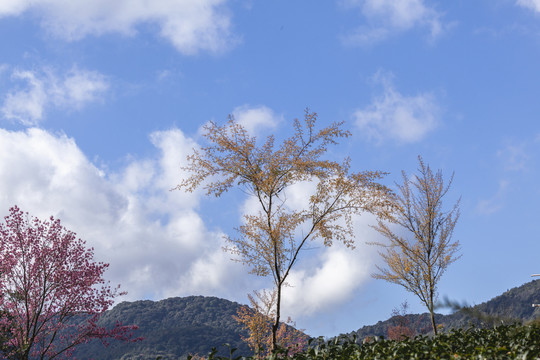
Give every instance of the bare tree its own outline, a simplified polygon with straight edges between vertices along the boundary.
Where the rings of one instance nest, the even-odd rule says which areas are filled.
[[[373,275],[374,277],[398,284],[416,295],[427,308],[431,316],[431,322],[435,336],[437,331],[434,315],[434,305],[437,294],[437,284],[449,265],[458,259],[459,241],[452,241],[453,231],[459,217],[459,199],[449,211],[444,211],[442,207],[443,197],[447,194],[453,179],[453,175],[445,186],[442,171],[438,171],[434,174],[419,155],[419,174],[410,179],[403,171],[403,184],[398,186],[398,193],[395,198],[395,205],[394,222],[407,232],[405,236],[392,230],[388,224],[380,220],[374,228],[388,240],[387,244],[373,243],[384,248],[380,253],[384,260],[386,268],[378,267],[379,273]]]
[[[189,165],[183,169],[190,171],[191,176],[183,180],[176,188],[191,191],[200,186],[207,190],[207,194],[218,196],[236,185],[258,201],[259,209],[256,214],[245,214],[243,224],[237,229],[238,237],[228,237],[229,246],[225,249],[237,256],[237,260],[249,266],[250,272],[259,276],[272,276],[276,294],[275,308],[272,329],[272,350],[278,341],[276,335],[280,324],[282,291],[288,276],[300,253],[308,241],[321,239],[326,246],[331,246],[334,241],[339,241],[352,248],[354,244],[352,216],[367,210],[381,218],[388,218],[391,211],[390,190],[377,182],[386,174],[376,171],[349,173],[349,158],[342,163],[320,159],[326,153],[328,145],[337,144],[337,139],[350,136],[349,132],[341,129],[342,123],[335,123],[320,130],[315,129],[317,114],[306,111],[303,121],[294,120],[294,134],[288,138],[275,150],[275,137],[270,135],[260,147],[255,138],[249,135],[245,128],[232,118],[223,126],[210,122],[205,128],[205,137],[211,143],[188,157]],[[316,189],[309,199],[309,205],[302,209],[294,209],[287,205],[286,191],[291,185],[310,181],[316,183]]]

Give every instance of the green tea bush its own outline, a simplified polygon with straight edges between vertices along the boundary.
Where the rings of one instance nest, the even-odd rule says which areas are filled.
[[[400,341],[378,338],[366,339],[360,343],[357,339],[343,336],[327,341],[321,338],[311,340],[306,350],[288,358],[294,360],[356,360],[417,359],[483,359],[487,360],[510,359],[540,359],[540,324],[523,325],[515,325],[503,325],[490,329],[471,328],[467,329],[455,329],[446,333],[442,333],[435,337],[419,336],[413,339],[405,339]],[[234,349],[230,349],[230,357],[224,357],[216,356],[215,348],[208,358],[210,360],[232,360],[251,359],[253,358],[234,357]],[[266,360],[285,359],[286,349],[280,349]]]

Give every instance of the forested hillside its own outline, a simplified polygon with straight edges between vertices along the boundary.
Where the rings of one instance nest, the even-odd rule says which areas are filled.
[[[437,314],[436,319],[437,323],[441,325],[443,329],[463,328],[473,325],[480,327],[490,326],[499,323],[510,323],[515,321],[526,322],[540,317],[540,308],[531,307],[533,303],[540,303],[540,280],[535,280],[521,286],[513,288],[498,296],[486,302],[461,310],[449,315],[445,315]],[[380,321],[376,324],[363,327],[348,335],[355,334],[359,339],[363,339],[369,336],[387,336],[389,328],[398,324],[402,319],[394,317],[384,321]],[[405,322],[413,329],[416,334],[426,334],[431,332],[429,314],[425,313],[423,314],[409,314],[405,316]]]
[[[149,301],[124,302],[117,305],[102,318],[102,322],[108,326],[113,327],[117,320],[125,324],[137,324],[139,328],[135,335],[144,337],[143,341],[136,343],[126,343],[112,342],[109,347],[104,348],[99,342],[83,345],[77,351],[77,357],[83,360],[88,359],[113,360],[120,359],[155,360],[158,355],[164,360],[185,358],[188,354],[207,354],[213,346],[223,349],[222,344],[227,343],[239,349],[235,355],[250,355],[249,349],[241,340],[242,330],[232,317],[241,304],[214,297],[191,296],[182,298],[171,298],[155,302]],[[512,289],[484,303],[474,306],[468,311],[462,310],[450,315],[437,315],[436,320],[445,329],[464,327],[474,324],[480,327],[489,325],[493,322],[530,321],[540,316],[540,309],[531,307],[531,303],[540,303],[540,279]],[[391,318],[373,325],[363,327],[349,335],[356,334],[360,340],[370,336],[387,336],[389,328],[396,325],[398,319]],[[425,314],[409,314],[404,317],[417,334],[429,333],[431,329],[429,315]],[[482,313],[490,316],[481,319],[471,316],[471,312],[475,315]]]
[[[163,360],[176,359],[192,354],[207,354],[212,346],[219,346],[224,343],[228,343],[239,349],[238,354],[250,354],[249,348],[241,341],[242,331],[233,318],[240,304],[215,297],[191,296],[182,298],[171,298],[155,302],[151,301],[122,302],[104,315],[101,321],[108,326],[113,327],[117,320],[125,324],[136,324],[140,328],[134,333],[138,336],[144,337],[143,341],[135,343],[127,343],[113,342],[105,349],[100,342],[94,342],[80,346],[77,350],[77,357],[81,359],[98,359],[102,360],[123,359],[148,359],[155,360],[157,356],[161,356]]]

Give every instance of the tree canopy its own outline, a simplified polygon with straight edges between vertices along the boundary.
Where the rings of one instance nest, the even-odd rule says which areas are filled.
[[[339,162],[323,158],[328,150],[328,146],[337,144],[339,139],[350,137],[350,132],[342,129],[343,122],[334,123],[321,129],[316,129],[317,115],[306,110],[303,120],[294,119],[293,124],[293,134],[276,147],[275,137],[271,135],[259,146],[256,137],[250,135],[246,129],[231,116],[223,127],[211,121],[204,129],[209,145],[198,150],[188,157],[189,164],[185,168],[191,175],[181,181],[177,188],[192,191],[201,185],[209,195],[219,196],[233,187],[239,187],[256,199],[259,206],[256,213],[244,214],[242,225],[237,228],[237,236],[229,236],[227,250],[237,256],[237,260],[249,266],[251,273],[261,276],[271,276],[277,293],[275,317],[272,332],[274,346],[279,325],[282,289],[290,272],[306,242],[319,239],[328,247],[337,240],[352,248],[354,244],[353,216],[365,211],[373,213],[382,219],[389,218],[392,206],[390,190],[379,183],[386,173],[378,171],[351,172],[349,158]],[[288,203],[287,192],[293,185],[308,182],[316,185],[305,208],[295,208]]]
[[[112,288],[103,280],[103,274],[109,264],[93,261],[93,250],[85,248],[85,242],[63,227],[58,219],[51,217],[48,221],[32,218],[15,206],[10,209],[10,215],[5,217],[5,223],[0,223],[0,325],[7,330],[2,351],[5,358],[26,359],[37,359],[70,358],[75,346],[94,338],[105,340],[109,338],[124,340],[130,340],[134,326],[123,326],[118,323],[111,330],[97,325],[98,319],[113,303],[115,297],[119,294],[118,287]]]
[[[379,273],[374,274],[375,278],[382,279],[400,285],[417,296],[430,312],[433,330],[436,335],[437,331],[434,314],[437,291],[437,284],[449,265],[458,259],[459,241],[452,239],[454,229],[459,217],[459,200],[448,210],[443,210],[443,198],[448,193],[453,177],[445,184],[441,170],[433,173],[429,166],[424,164],[423,160],[419,157],[419,174],[410,179],[403,171],[403,184],[398,185],[398,193],[395,198],[395,210],[393,222],[399,226],[399,230],[393,230],[388,223],[381,221],[374,228],[387,239],[389,243],[374,243],[382,247],[380,253],[383,258],[386,267],[378,267]]]

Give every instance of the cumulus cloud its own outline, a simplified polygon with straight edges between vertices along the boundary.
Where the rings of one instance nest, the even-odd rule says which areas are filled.
[[[297,269],[292,271],[288,280],[290,285],[284,289],[283,305],[285,313],[301,316],[309,315],[339,304],[349,300],[355,290],[365,281],[369,278],[369,263],[360,261],[356,250],[334,248],[326,249],[320,259],[322,264],[313,270],[307,269]]]
[[[292,271],[288,282],[290,286],[285,288],[283,297],[284,313],[300,317],[313,315],[318,312],[324,311],[349,301],[359,289],[371,279],[376,257],[376,248],[365,243],[379,240],[379,235],[368,226],[376,223],[374,216],[366,213],[355,219],[355,249],[346,248],[343,244],[335,243],[329,248],[323,247],[316,249],[314,244],[309,245],[311,249],[303,252],[303,256],[310,256],[306,261],[301,260],[298,267]]]
[[[132,36],[136,34],[138,26],[144,24],[156,25],[160,36],[166,39],[179,51],[186,54],[194,54],[201,50],[215,52],[223,51],[233,42],[230,30],[230,15],[225,6],[226,0],[156,0],[152,1],[140,0],[102,0],[82,1],[60,0],[40,0],[34,1],[22,0],[0,1],[0,17],[11,16],[17,16],[27,12],[32,14],[41,19],[41,24],[44,29],[55,36],[67,40],[78,40],[89,35],[101,35],[109,33],[117,33],[128,36]]]
[[[297,319],[301,317],[308,317],[344,303],[351,299],[357,291],[370,279],[376,257],[376,249],[365,243],[377,241],[381,237],[368,225],[376,223],[375,216],[366,213],[354,218],[355,249],[348,248],[340,243],[335,243],[330,247],[325,247],[321,241],[310,242],[305,245],[287,280],[288,286],[284,287],[282,301],[284,314],[293,316]],[[283,199],[287,208],[295,210],[306,209],[309,204],[309,199],[316,189],[316,182],[305,181],[294,184],[286,190]],[[241,208],[243,214],[254,214],[260,211],[260,203],[252,196],[246,200]],[[309,223],[297,230],[298,234],[306,233],[309,229]]]
[[[96,260],[111,263],[107,276],[113,284],[120,283],[129,294],[124,300],[147,298],[157,299],[170,296],[183,296],[195,294],[214,295],[236,299],[248,292],[246,284],[249,279],[241,265],[231,262],[228,255],[222,252],[223,239],[219,230],[208,229],[196,209],[202,193],[186,193],[179,191],[170,192],[182,175],[180,167],[195,143],[178,129],[153,133],[151,139],[158,151],[156,157],[129,161],[125,168],[117,173],[108,173],[96,167],[81,151],[73,139],[61,134],[52,134],[40,129],[33,128],[18,132],[0,129],[0,186],[5,189],[0,196],[0,210],[4,213],[15,204],[32,215],[47,219],[51,215],[60,218],[64,226],[74,231],[95,249]]]
[[[540,13],[540,0],[517,0],[516,3],[516,4],[525,8],[532,10],[537,13]]]
[[[129,294],[120,300],[153,299],[197,294],[219,296],[242,302],[247,293],[268,284],[265,279],[258,279],[248,274],[245,267],[230,260],[230,255],[221,250],[225,246],[221,229],[208,227],[198,210],[205,191],[200,190],[192,193],[170,190],[186,175],[181,168],[185,163],[187,154],[199,146],[197,142],[178,129],[154,132],[149,137],[156,150],[151,157],[126,159],[125,166],[114,172],[97,167],[84,154],[73,139],[63,134],[53,134],[42,129],[30,128],[23,131],[11,131],[0,129],[0,187],[7,190],[0,194],[0,212],[7,214],[8,209],[15,204],[32,215],[47,219],[51,215],[60,219],[67,228],[74,231],[95,249],[96,260],[111,263],[106,275],[113,284],[119,283]],[[305,252],[291,275],[284,301],[285,310],[290,314],[308,316],[348,300],[368,279],[374,251],[364,245],[364,241],[373,241],[368,225],[370,217],[365,215],[355,224],[358,248],[353,251],[337,244],[328,249],[317,243],[310,243],[311,250]],[[286,195],[290,207],[304,207],[315,184],[307,182],[293,187]],[[247,200],[238,212],[257,209]]]
[[[46,110],[50,108],[74,109],[78,110],[88,103],[99,100],[109,87],[106,77],[98,72],[79,69],[75,67],[64,74],[59,74],[51,69],[45,68],[41,70],[24,70],[16,69],[12,71],[11,78],[15,84],[15,88],[6,94],[0,109],[5,118],[17,121],[25,125],[35,125],[44,119]]]
[[[389,76],[378,72],[374,79],[383,86],[383,94],[373,100],[372,104],[365,108],[355,111],[353,115],[357,126],[364,135],[368,138],[377,141],[381,141],[385,139],[389,139],[397,141],[401,143],[413,143],[421,140],[438,126],[438,119],[439,107],[434,96],[430,93],[423,93],[413,96],[409,96],[403,95],[395,89]]]
[[[272,109],[265,106],[254,107],[247,105],[242,105],[244,106],[237,107],[233,110],[232,114],[237,122],[243,126],[251,135],[255,136],[262,132],[262,130],[271,130],[276,128],[278,124],[282,121],[282,117],[275,114]]]
[[[444,26],[440,19],[442,15],[434,9],[425,5],[423,0],[406,0],[402,1],[386,0],[346,0],[343,3],[351,7],[359,7],[368,24],[357,29],[353,32],[345,37],[345,42],[355,44],[368,44],[378,42],[387,38],[393,34],[406,31],[418,27],[429,28],[430,38],[434,39],[443,32]]]

